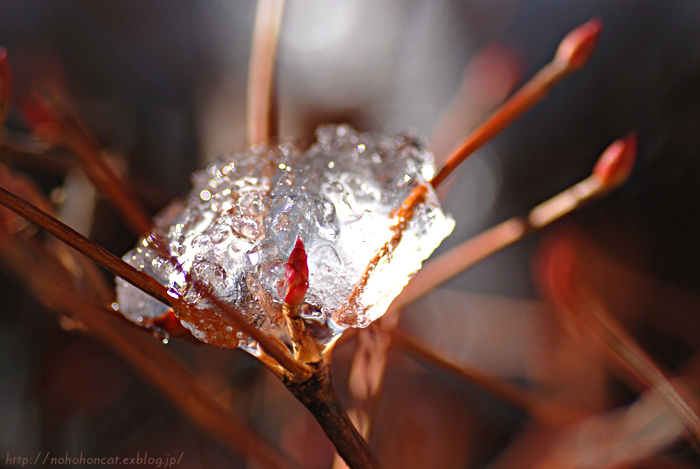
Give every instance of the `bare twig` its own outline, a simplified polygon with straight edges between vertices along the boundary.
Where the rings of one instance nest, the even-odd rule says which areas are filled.
[[[247,102],[247,120],[248,142],[249,146],[261,143],[268,143],[276,137],[275,109],[274,98],[275,66],[279,32],[284,8],[284,0],[259,0],[257,6],[253,36],[253,42],[249,67]]]
[[[578,266],[577,257],[571,245],[563,241],[551,246],[545,258],[545,288],[556,305],[573,319],[575,324],[585,324],[604,345],[614,359],[619,360],[636,373],[669,407],[681,421],[686,428],[697,450],[700,451],[700,418],[682,397],[661,370],[617,320],[609,313],[600,299],[588,286],[582,271]]]
[[[427,263],[412,279],[392,304],[390,310],[396,311],[419,298],[439,285],[491,255],[515,243],[534,231],[542,228],[582,206],[593,198],[601,196],[623,183],[630,174],[636,154],[636,134],[631,134],[613,143],[603,152],[595,166],[592,174],[587,178],[534,208],[526,217],[515,217],[505,221],[474,237]]]
[[[354,399],[353,406],[349,412],[358,429],[366,439],[369,439],[376,415],[380,396],[383,388],[385,371],[391,339],[390,335],[374,324],[367,329],[359,330],[357,334],[357,346],[353,356],[353,360],[349,382],[350,391]]]
[[[597,19],[592,19],[571,32],[563,39],[558,48],[554,59],[542,69],[538,73],[507,101],[484,123],[466,139],[448,156],[446,164],[431,181],[432,187],[437,187],[469,156],[547,96],[551,89],[567,76],[583,67],[590,58],[595,48],[603,23]]]
[[[190,418],[237,453],[245,455],[264,467],[277,468],[290,468],[295,466],[272,445],[256,434],[227,409],[222,408],[211,392],[197,385],[195,377],[161,346],[151,338],[138,332],[142,330],[128,324],[108,309],[86,300],[90,296],[80,295],[68,281],[71,277],[53,267],[59,264],[41,262],[46,256],[36,249],[32,251],[28,245],[13,237],[4,241],[0,248],[0,256],[5,266],[10,266],[15,273],[25,280],[25,284],[35,292],[37,298],[50,309],[77,319],[105,344],[115,351],[157,388]]]
[[[172,296],[165,287],[149,276],[133,267],[95,243],[76,232],[69,227],[4,189],[0,187],[0,203],[46,230],[51,234],[85,255],[112,273],[119,276],[151,296],[167,305],[171,306],[178,312],[186,316],[193,307],[183,302],[178,295]],[[293,359],[286,348],[280,343],[268,337],[262,332],[247,322],[243,315],[213,295],[209,299],[245,333],[249,335],[259,343],[260,347],[289,372],[299,376],[308,376],[308,369]],[[170,255],[165,259],[178,266],[177,260]],[[206,290],[204,286],[198,285],[201,290]],[[157,245],[157,238],[153,235]]]
[[[100,156],[102,151],[101,147],[95,138],[80,121],[77,115],[54,87],[46,86],[41,93],[35,93],[36,104],[53,119],[54,126],[50,132],[41,132],[44,127],[40,126],[34,129],[39,135],[51,143],[64,146],[72,151],[78,158],[84,171],[102,193],[106,194],[136,235],[142,235],[151,228],[151,220],[147,213],[141,207],[128,184],[117,177]]]
[[[330,365],[324,364],[319,364],[311,378],[301,383],[283,382],[287,387],[302,404],[312,413],[336,448],[338,453],[351,468],[356,469],[378,468],[378,464],[364,438],[360,435],[347,415],[340,405],[332,380]]]
[[[0,187],[0,203],[35,224],[43,228],[51,234],[96,262],[109,271],[125,279],[135,286],[164,304],[169,305],[172,300],[168,295],[165,287],[152,278],[141,272],[100,246],[76,232],[71,228],[8,191]]]
[[[594,196],[612,187],[603,183],[604,177],[594,174],[576,186],[535,208],[527,219],[513,218],[470,240],[423,267],[391,305],[390,310],[382,319],[382,325],[388,329],[394,328],[399,321],[394,313],[448,279],[486,257],[521,239],[532,230],[540,228],[577,207]],[[529,109],[542,100],[557,83],[570,74],[584,66],[594,51],[602,26],[600,20],[594,19],[584,24],[567,35],[558,47],[554,60],[545,67],[502,106],[449,156],[445,165],[430,182],[434,189],[449,176],[453,170],[471,154],[494,137]],[[394,237],[376,254],[368,268],[368,272],[386,252],[400,241],[405,224],[411,217],[416,206],[424,200],[426,186],[417,186],[406,198],[396,212],[399,223],[395,228]],[[616,142],[605,153],[614,153],[615,158],[626,157],[633,160],[636,139],[629,137],[622,142]],[[380,375],[374,379],[381,383],[386,360],[386,349],[380,355],[371,357],[373,372]],[[368,273],[353,291],[352,299],[364,286]],[[365,433],[369,433],[369,422],[359,422]],[[362,403],[358,401],[357,407],[372,408],[372,402]],[[357,358],[353,366],[360,366]],[[377,396],[367,396],[370,401]],[[356,414],[365,413],[362,408]],[[369,382],[372,377],[365,377]]]
[[[441,357],[420,341],[403,333],[397,329],[390,331],[392,344],[420,362],[428,362],[485,390],[499,399],[520,409],[527,411],[532,417],[545,424],[555,426],[561,426],[580,417],[579,413],[562,405],[554,403],[531,392],[502,380],[495,376],[475,369],[458,366]]]

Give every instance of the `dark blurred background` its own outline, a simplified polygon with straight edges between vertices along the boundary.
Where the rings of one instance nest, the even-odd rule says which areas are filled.
[[[361,130],[394,133],[408,126],[427,136],[446,136],[428,144],[440,159],[489,109],[489,87],[500,79],[521,83],[550,60],[559,41],[569,30],[595,16],[606,24],[591,64],[558,86],[547,99],[470,160],[455,176],[444,204],[457,220],[457,227],[440,252],[504,218],[521,213],[586,176],[604,147],[633,129],[639,133],[639,162],[628,185],[605,200],[581,211],[566,221],[617,262],[636,268],[693,299],[681,302],[650,297],[634,315],[634,329],[663,364],[671,368],[697,348],[699,333],[695,298],[700,292],[700,199],[695,182],[700,174],[700,4],[694,0],[618,1],[496,0],[394,1],[357,0],[350,2],[288,2],[281,39],[278,78],[282,136],[312,142],[314,126],[324,122],[349,122]],[[64,88],[99,140],[127,164],[130,179],[159,195],[148,199],[151,212],[188,189],[190,173],[211,158],[245,148],[245,86],[254,8],[253,1],[217,0],[176,1],[0,0],[0,44],[7,46],[12,67],[13,105],[7,127],[18,132],[27,129],[18,111],[34,84],[49,79]],[[0,276],[0,457],[43,451],[114,455],[143,451],[160,455],[185,453],[186,467],[231,467],[231,454],[190,424],[120,360],[84,334],[62,331],[55,317],[41,309],[12,277]],[[390,375],[389,390],[418,381],[451,409],[473,416],[470,450],[455,455],[455,467],[480,467],[493,459],[526,418],[439,373],[421,374],[410,368],[409,378]],[[242,353],[185,344],[170,345],[196,368],[203,381],[239,401],[234,405],[264,433],[285,440],[284,418],[305,414],[272,384],[265,384],[268,394],[283,401],[271,417],[248,391],[248,383],[266,383],[265,371]],[[501,297],[536,298],[530,263],[539,241],[536,236],[487,260],[446,285],[451,290]],[[91,236],[116,254],[125,253],[136,241],[104,203],[99,203]],[[57,175],[28,170],[47,193],[62,181]],[[656,329],[660,317],[686,331],[682,339]],[[456,135],[440,117],[448,107],[464,126]],[[320,437],[321,457],[308,468],[328,465],[328,448]],[[453,104],[460,86],[472,100]],[[338,379],[342,388],[344,364],[341,347]]]

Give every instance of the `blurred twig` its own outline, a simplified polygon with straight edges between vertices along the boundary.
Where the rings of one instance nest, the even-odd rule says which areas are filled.
[[[70,276],[58,271],[45,263],[38,263],[37,252],[32,252],[27,245],[14,237],[4,240],[0,248],[0,257],[5,265],[10,267],[36,295],[43,304],[54,311],[78,319],[92,333],[126,360],[188,416],[236,452],[248,456],[264,467],[277,468],[289,468],[294,466],[289,459],[243,424],[226,409],[221,408],[213,393],[196,385],[197,380],[152,338],[127,323],[108,309],[88,300],[70,285]]]
[[[249,67],[247,102],[247,120],[248,142],[249,146],[261,143],[268,143],[277,137],[276,113],[276,106],[274,98],[275,68],[278,39],[284,7],[284,0],[258,0],[253,35],[253,42]]]

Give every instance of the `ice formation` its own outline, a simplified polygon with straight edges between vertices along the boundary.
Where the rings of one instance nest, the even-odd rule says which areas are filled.
[[[329,340],[348,327],[365,327],[382,315],[423,261],[454,228],[454,221],[443,213],[434,192],[427,182],[435,172],[432,157],[415,136],[405,133],[392,137],[357,132],[348,125],[326,125],[316,130],[317,141],[305,152],[289,142],[274,148],[254,147],[246,153],[219,159],[193,175],[193,188],[186,201],[173,203],[155,219],[156,227],[183,268],[178,270],[160,256],[147,237],[123,257],[128,263],[145,272],[199,308],[208,303],[186,280],[188,275],[207,284],[217,296],[243,313],[254,326],[285,341],[286,332],[281,307],[285,291],[285,264],[298,236],[302,239],[308,256],[309,288],[300,312],[310,327],[322,330]],[[120,311],[137,324],[162,315],[169,309],[122,280],[117,278],[117,297]],[[242,335],[224,340],[221,335],[233,330],[205,320],[190,323],[180,320],[200,341],[246,347]],[[383,249],[396,234],[400,221],[395,211],[416,186],[426,186],[426,194],[406,222],[399,241],[389,249]]]

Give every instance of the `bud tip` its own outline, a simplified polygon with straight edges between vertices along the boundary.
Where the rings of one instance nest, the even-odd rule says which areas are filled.
[[[605,150],[598,160],[594,168],[593,173],[601,179],[606,188],[613,188],[621,185],[627,180],[633,168],[637,152],[637,134],[632,132],[625,137],[616,141]]]
[[[301,304],[306,294],[308,287],[308,272],[307,257],[302,240],[299,236],[291,253],[288,261],[285,265],[286,269],[287,291],[284,300],[286,304],[293,306],[297,306]]]
[[[575,70],[582,68],[588,61],[592,55],[596,47],[600,33],[603,27],[602,21],[598,18],[594,18],[573,30],[564,38],[560,44],[556,54],[557,59],[566,64],[568,69]]]

